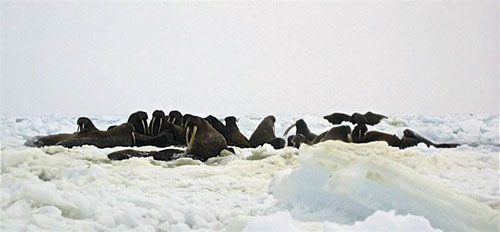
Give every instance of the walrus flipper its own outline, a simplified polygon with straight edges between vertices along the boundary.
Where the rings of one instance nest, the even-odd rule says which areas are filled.
[[[443,143],[439,144],[435,144],[434,146],[437,148],[455,148],[461,145],[462,144],[454,143]]]
[[[353,120],[351,116],[343,113],[332,113],[332,114],[324,116],[323,118],[327,120],[329,122],[334,125],[336,125],[340,124],[345,121],[346,122],[352,122],[353,124]]]

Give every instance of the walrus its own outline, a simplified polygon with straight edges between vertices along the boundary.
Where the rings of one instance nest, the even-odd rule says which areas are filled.
[[[265,144],[263,143],[268,143],[272,145],[275,149],[279,149],[283,148],[286,143],[283,138],[276,138],[275,133],[275,129],[274,125],[275,121],[276,120],[274,116],[271,115],[264,118],[252,134],[249,141],[252,146],[252,147],[256,147]]]
[[[215,117],[211,115],[210,115],[205,118],[205,120],[210,123],[209,124],[221,134],[225,137],[226,137],[226,127],[220,120]]]
[[[409,129],[405,129],[403,133],[404,133],[403,138],[409,138],[414,139],[419,142],[421,142],[427,145],[427,147],[433,146],[437,148],[455,148],[459,146],[460,146],[460,144],[454,143],[442,143],[438,144],[431,141],[427,139],[415,132]]]
[[[387,118],[386,116],[379,114],[373,113],[369,111],[368,112],[363,115],[364,114],[357,113],[353,113],[353,115],[351,117],[351,122],[354,124],[361,124],[370,125],[372,126],[377,124],[383,119]]]
[[[357,124],[354,128],[351,134],[352,140],[355,143],[364,143],[365,138],[364,137],[365,135],[368,130],[366,125],[364,124]]]
[[[342,113],[333,113],[329,115],[324,116],[323,118],[335,125],[340,124],[343,122],[350,122],[353,124],[361,124],[370,125],[372,126],[378,124],[382,119],[387,118],[386,116],[368,111],[367,113],[363,114],[358,113],[356,112],[351,115],[349,115]]]
[[[132,157],[144,157],[153,156],[153,158],[167,161],[183,157],[187,157],[203,161],[203,162],[212,157],[218,156],[222,150],[227,149],[227,143],[223,136],[216,130],[205,120],[196,116],[190,116],[185,124],[186,128],[186,143],[188,144],[185,152],[178,149],[169,149],[158,151],[149,151],[149,152],[130,150],[131,149],[114,152],[108,155],[108,158],[112,160],[117,160],[126,159]]]
[[[382,120],[387,118],[386,116],[379,114],[373,113],[369,111],[364,115],[365,119],[367,125],[371,125],[372,126],[377,124]]]
[[[251,147],[250,141],[241,133],[237,125],[236,121],[237,121],[235,117],[233,116],[229,116],[224,119],[226,124],[226,131],[225,129],[226,134],[225,137],[227,142],[229,146],[235,146],[243,148],[246,148]]]
[[[306,143],[306,141],[305,136],[299,133],[300,134],[293,135],[288,137],[288,145],[291,146],[296,147],[294,148],[299,148],[302,143]]]
[[[23,145],[30,147],[38,147],[51,146],[55,145],[59,142],[69,139],[74,138],[78,134],[85,133],[98,130],[90,119],[86,117],[81,117],[77,119],[78,128],[76,133],[63,133],[51,135],[43,136],[36,136],[31,139],[27,140]]]
[[[77,119],[77,123],[78,127],[77,132],[80,133],[85,133],[93,131],[97,131],[98,130],[91,120],[89,118],[85,117],[81,117]]]
[[[134,128],[134,131],[141,134],[148,135],[148,129],[147,125],[148,125],[147,121],[148,117],[147,113],[142,111],[138,111],[136,112],[131,114],[129,117],[127,122],[131,124]]]
[[[143,135],[139,133],[134,133],[136,140],[136,146],[143,146],[150,145],[160,147],[166,147],[174,145],[185,145],[185,137],[184,128],[177,124],[173,124],[176,122],[182,123],[182,117],[178,111],[171,111],[170,115],[173,115],[173,119],[169,120],[161,110],[157,110],[153,112],[153,116],[150,123],[149,130],[149,136]],[[177,121],[176,118],[181,118]]]
[[[152,115],[152,117],[149,126],[149,135],[154,136],[160,134],[163,122],[164,122],[165,117],[165,113],[161,110],[155,110]]]
[[[284,137],[286,137],[288,133],[291,128],[296,127],[296,135],[299,134],[303,135],[305,139],[304,143],[305,142],[309,144],[317,137],[317,135],[311,132],[308,127],[306,123],[303,119],[300,119],[290,126],[285,130]]]
[[[175,110],[173,110],[169,112],[168,119],[170,122],[176,125],[181,126],[184,124],[183,116],[182,115],[179,111]]]
[[[169,121],[167,121],[167,122],[163,124],[162,131],[166,133],[171,133],[173,136],[173,145],[180,145],[187,146],[185,139],[186,128],[182,126],[175,124]]]
[[[197,158],[203,161],[209,158],[219,155],[222,150],[227,148],[227,143],[224,137],[216,130],[205,120],[199,117],[191,116],[185,124],[187,129],[186,134],[186,141],[187,145],[186,154],[193,154],[197,156]]]
[[[351,116],[343,113],[332,113],[332,114],[324,116],[323,118],[327,120],[329,122],[335,125],[341,124],[341,123],[345,121],[346,122],[352,122],[352,120]]]
[[[74,137],[76,133],[61,133],[59,134],[50,135],[44,136],[36,136],[32,138],[27,140],[24,144],[25,146],[30,147],[38,147],[51,146],[55,145],[59,142],[65,140],[70,139]]]
[[[270,116],[265,117],[257,127],[250,137],[249,141],[253,147],[256,147],[263,144],[268,141],[275,138],[275,130],[274,126],[275,120],[276,120],[274,116],[270,115]]]
[[[351,130],[349,126],[343,125],[345,126],[340,126],[334,127],[329,130],[323,135],[322,136],[319,142],[321,142],[329,140],[339,140],[345,142],[352,142],[351,134]]]
[[[76,134],[73,138],[67,139],[59,142],[55,145],[61,145],[65,147],[70,148],[76,146],[89,145],[93,145],[99,148],[103,148],[119,146],[133,146],[135,143],[134,126],[129,123],[124,123],[108,131],[93,131],[85,133],[80,133]]]
[[[293,141],[293,140],[295,136],[296,135],[291,135],[287,137],[287,146],[289,146],[293,147],[294,146]]]

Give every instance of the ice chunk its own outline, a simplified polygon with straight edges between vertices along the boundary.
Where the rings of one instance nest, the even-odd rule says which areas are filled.
[[[392,160],[404,154],[396,149],[383,149],[380,143],[360,145],[329,141],[313,146],[301,146],[299,153],[299,160],[302,166],[285,176],[280,176],[281,181],[275,183],[272,191],[282,207],[289,209],[294,217],[303,220],[328,220],[337,223],[350,223],[363,220],[378,210],[388,211],[394,209],[397,214],[410,214],[424,217],[429,220],[432,226],[447,231],[495,231],[499,229],[500,215],[485,204],[476,201],[454,191],[443,185],[430,180],[413,170]]]

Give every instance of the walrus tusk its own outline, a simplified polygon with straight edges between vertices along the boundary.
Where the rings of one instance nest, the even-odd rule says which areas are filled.
[[[141,122],[143,126],[143,130],[144,134],[148,135],[147,134],[147,132],[146,127],[144,121],[145,120],[141,120]]]
[[[173,118],[172,123],[172,124],[176,124],[175,123],[176,118]]]
[[[192,135],[191,136],[189,143],[188,148],[192,147],[193,141],[196,135],[198,127],[196,126],[194,126]]]
[[[160,118],[159,129],[158,130],[158,134],[160,134],[162,123],[162,118]],[[154,129],[153,127],[152,130]]]
[[[154,126],[156,118],[157,117],[153,117],[151,121],[151,124],[150,129],[151,133],[155,132],[154,131]],[[154,134],[150,134],[152,135]]]
[[[353,142],[352,138],[352,134],[348,134],[347,137],[349,143],[352,143]]]
[[[81,132],[80,131],[80,125],[78,125],[77,129],[77,133]]]
[[[130,133],[132,134],[132,139],[133,143],[132,146],[135,146],[136,142],[136,140],[134,132]]]
[[[82,133],[85,127],[85,124],[82,124],[81,129],[81,131]]]
[[[190,145],[189,144],[189,135],[190,129],[188,126],[187,128],[185,136],[186,135],[185,137],[186,141],[186,146]]]
[[[283,136],[286,137],[289,131],[295,126],[296,126],[296,123],[294,123],[288,127],[285,131]]]

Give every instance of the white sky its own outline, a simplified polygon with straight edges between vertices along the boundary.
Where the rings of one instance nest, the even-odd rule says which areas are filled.
[[[1,114],[6,116],[40,114],[84,115],[116,114],[125,115],[137,110],[151,111],[158,109],[197,113],[210,113],[222,115],[315,114],[323,115],[338,111],[348,113],[371,110],[389,115],[398,114],[499,113],[499,6],[497,1],[463,2],[385,2],[219,3],[175,3],[75,2],[69,3],[1,2]]]

